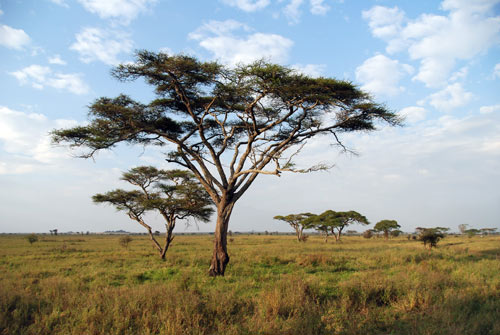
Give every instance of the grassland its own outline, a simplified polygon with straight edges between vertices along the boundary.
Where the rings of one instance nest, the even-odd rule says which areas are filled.
[[[231,260],[224,278],[209,278],[207,274],[212,245],[210,236],[177,236],[165,263],[154,253],[146,237],[135,237],[127,250],[118,244],[119,236],[45,236],[31,246],[23,236],[0,236],[0,334],[475,334],[500,334],[500,237],[446,237],[433,252],[425,251],[420,243],[400,238],[387,241],[380,239],[365,240],[359,237],[345,237],[343,243],[325,242],[319,237],[312,237],[305,243],[297,243],[293,236],[234,236],[229,246]]]

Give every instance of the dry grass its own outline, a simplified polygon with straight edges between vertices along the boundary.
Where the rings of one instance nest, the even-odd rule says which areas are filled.
[[[500,334],[500,237],[472,238],[446,237],[433,252],[426,251],[419,242],[398,238],[387,241],[380,239],[367,240],[360,237],[346,237],[342,243],[324,243],[321,237],[312,236],[306,243],[297,243],[293,236],[234,236],[229,246],[231,258],[226,277],[213,279],[207,276],[211,247],[211,236],[178,236],[164,263],[158,258],[145,237],[135,237],[128,249],[120,248],[118,236],[89,236],[73,237],[63,236],[45,236],[31,246],[23,236],[0,236],[0,334],[475,334]]]

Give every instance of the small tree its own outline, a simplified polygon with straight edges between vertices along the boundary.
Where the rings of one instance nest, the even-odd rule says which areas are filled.
[[[39,240],[38,236],[33,233],[27,236],[26,237],[26,238],[31,245]]]
[[[495,230],[496,232],[497,228],[481,228],[480,230],[483,235],[489,235],[495,233]]]
[[[448,228],[437,227],[435,228],[423,228],[419,229],[419,237],[418,239],[424,243],[424,248],[426,248],[428,244],[430,250],[432,247],[436,247],[438,242],[443,238],[445,237],[445,232]]]
[[[391,231],[399,229],[401,226],[394,220],[382,220],[378,222],[377,222],[374,228],[375,231],[379,232],[383,232],[385,239],[388,239]]]
[[[401,230],[397,229],[396,230],[392,230],[390,233],[391,237],[396,237],[401,236],[399,235],[403,232]]]
[[[340,241],[341,235],[343,230],[348,226],[352,224],[360,224],[365,225],[370,224],[366,218],[366,217],[355,211],[340,212],[336,212],[331,210],[328,210],[323,213],[319,215],[312,216],[306,220],[306,224],[312,227],[317,227],[318,230],[329,231],[334,236],[336,241]]]
[[[128,235],[127,235],[120,237],[119,242],[119,243],[123,248],[128,249],[129,244],[132,242],[132,238]]]
[[[291,214],[284,216],[279,215],[274,217],[273,219],[283,221],[288,223],[295,230],[298,242],[305,242],[307,238],[304,233],[303,234],[304,229],[311,228],[311,225],[305,221],[310,217],[315,214],[307,213],[301,213],[299,214]]]
[[[139,190],[127,191],[119,189],[102,194],[93,195],[93,201],[97,203],[108,203],[114,205],[117,210],[127,211],[128,216],[146,229],[154,246],[158,251],[161,258],[165,260],[165,255],[174,237],[173,232],[177,219],[193,219],[207,222],[213,212],[212,203],[207,193],[194,178],[190,172],[179,170],[160,170],[150,166],[140,166],[123,173],[122,179],[139,188]],[[144,214],[148,211],[158,211],[165,220],[166,233],[163,247],[155,237],[160,232],[153,232],[152,227],[144,221]]]
[[[478,229],[476,229],[472,228],[474,229],[469,229],[464,232],[468,235],[469,238],[471,238],[476,235],[480,233],[481,231]]]

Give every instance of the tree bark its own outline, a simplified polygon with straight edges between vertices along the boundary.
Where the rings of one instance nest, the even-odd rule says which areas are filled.
[[[235,202],[230,200],[225,200],[225,197],[222,197],[221,201],[217,207],[217,219],[214,237],[214,247],[213,254],[209,271],[209,275],[214,277],[219,276],[224,276],[225,270],[230,258],[227,251],[227,236],[229,219]]]
[[[168,225],[167,228],[165,239],[165,244],[161,253],[161,259],[164,260],[165,260],[166,254],[171,243],[174,238],[173,234],[173,230],[175,226],[176,225]]]

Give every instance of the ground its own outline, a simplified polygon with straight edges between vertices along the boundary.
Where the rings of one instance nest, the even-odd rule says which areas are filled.
[[[401,237],[388,240],[346,236],[341,243],[329,242],[325,244],[321,236],[311,236],[306,243],[298,243],[294,236],[258,235],[232,235],[228,246],[231,259],[224,278],[212,278],[207,276],[213,236],[176,236],[166,261],[162,262],[145,236],[134,236],[127,249],[118,244],[120,236],[89,235],[77,236],[43,236],[31,246],[23,235],[0,235],[0,334],[475,334],[500,334],[500,236],[480,237],[445,237],[432,252],[424,249],[422,243]]]

